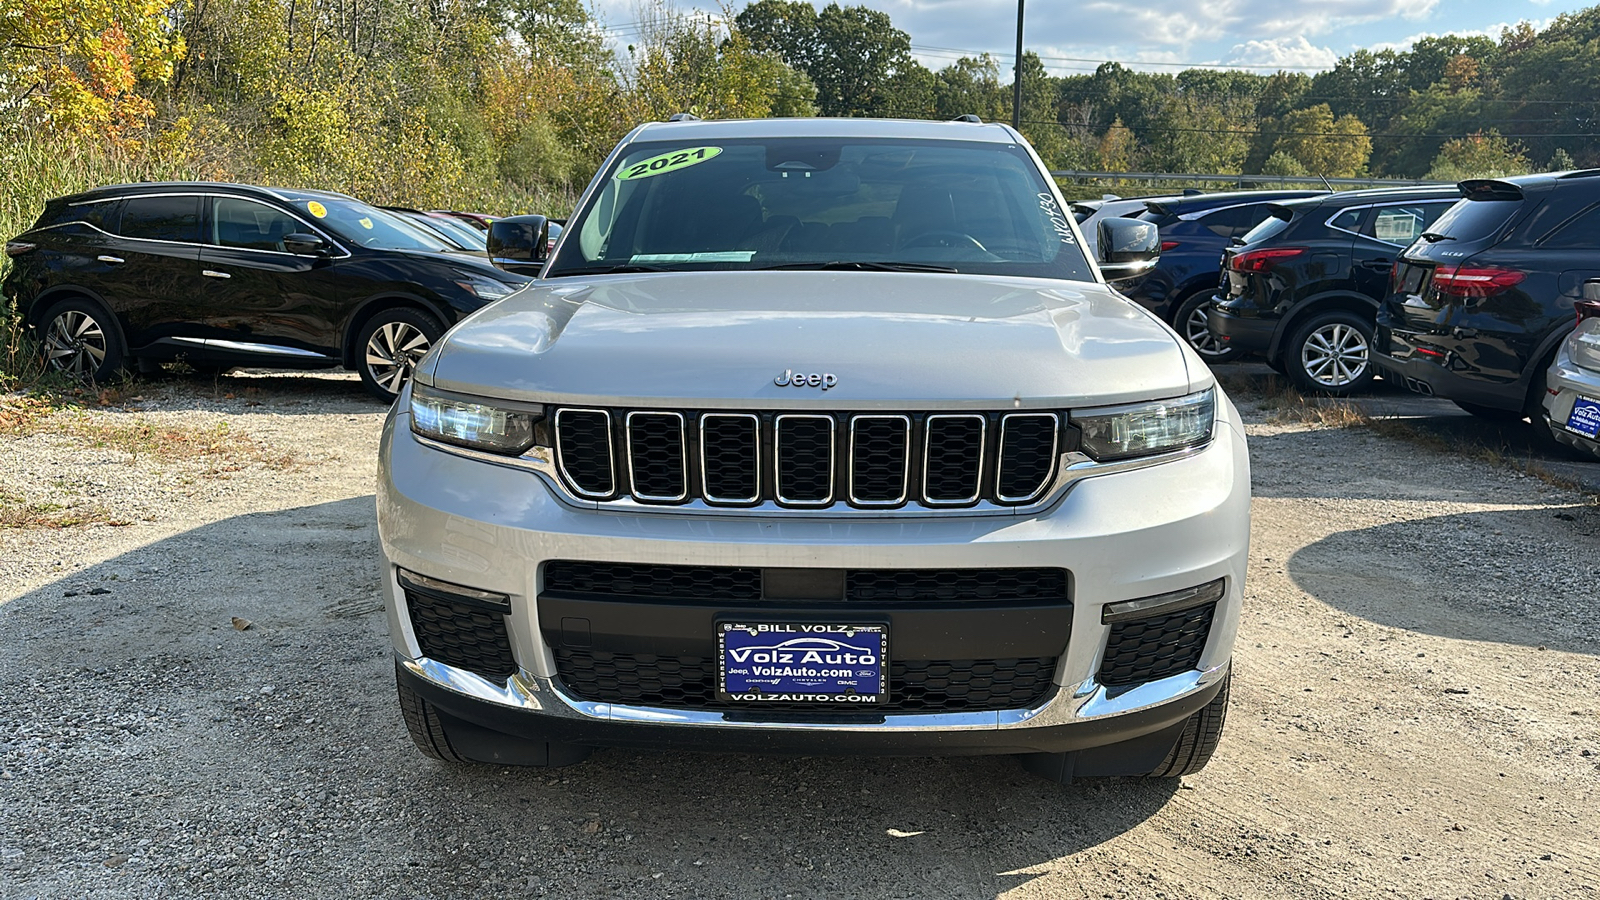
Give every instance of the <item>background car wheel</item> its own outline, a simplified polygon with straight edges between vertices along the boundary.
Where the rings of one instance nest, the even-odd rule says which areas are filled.
[[[112,316],[96,303],[87,300],[71,299],[55,304],[47,310],[42,320],[41,337],[45,364],[49,370],[80,380],[100,382],[109,380],[123,365],[125,352],[119,330]]]
[[[358,369],[363,383],[372,394],[391,403],[409,381],[416,364],[444,331],[442,325],[430,315],[415,309],[401,307],[379,311],[363,325],[357,339]]]
[[[1371,358],[1373,325],[1357,314],[1343,310],[1333,310],[1313,316],[1299,328],[1283,351],[1288,376],[1300,390],[1336,396],[1345,396],[1365,389],[1373,380],[1375,373]]]
[[[1203,292],[1191,296],[1179,307],[1174,317],[1176,329],[1186,342],[1209,364],[1228,362],[1242,356],[1242,351],[1227,346],[1210,334],[1206,319],[1213,300],[1212,295]]]
[[[1523,413],[1518,410],[1512,410],[1485,406],[1459,400],[1451,400],[1454,404],[1464,411],[1476,417],[1490,421],[1505,422],[1514,422],[1523,418]]]
[[[1147,776],[1151,778],[1176,778],[1197,773],[1207,764],[1219,744],[1226,718],[1231,680],[1230,671],[1216,697],[1188,720],[1181,737],[1161,765]]]

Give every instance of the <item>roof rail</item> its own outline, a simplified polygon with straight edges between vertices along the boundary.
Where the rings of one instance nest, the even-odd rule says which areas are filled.
[[[670,122],[701,121],[700,117],[688,112],[680,112],[671,115],[667,121]]]
[[[974,114],[963,114],[952,119],[953,122],[961,122],[975,124],[983,124],[981,118]]]

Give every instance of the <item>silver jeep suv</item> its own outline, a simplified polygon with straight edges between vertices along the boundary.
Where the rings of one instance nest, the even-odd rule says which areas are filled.
[[[602,166],[546,262],[544,220],[532,216],[495,223],[490,254],[506,269],[542,268],[533,285],[468,317],[433,347],[388,419],[382,441],[378,510],[401,711],[420,750],[439,759],[550,766],[578,762],[597,746],[818,754],[1015,754],[1044,776],[1189,774],[1209,759],[1223,725],[1248,544],[1249,470],[1240,418],[1204,364],[1164,324],[1108,287],[1105,278],[1148,267],[1159,247],[1153,227],[1127,219],[1104,224],[1097,267],[1041,162],[1018,132],[999,124],[820,119],[645,124],[628,135]]]

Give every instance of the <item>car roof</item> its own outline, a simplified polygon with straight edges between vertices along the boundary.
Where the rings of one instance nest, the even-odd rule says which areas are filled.
[[[1282,201],[1280,205],[1291,208],[1334,207],[1338,208],[1367,205],[1393,201],[1460,198],[1461,194],[1457,185],[1418,185],[1405,187],[1342,191],[1311,198]]]
[[[826,137],[835,138],[891,138],[1018,143],[1017,134],[1006,124],[888,119],[815,117],[729,120],[692,120],[673,122],[650,122],[639,127],[632,135],[631,142],[678,140],[710,140],[750,138]]]
[[[1273,202],[1280,200],[1322,196],[1328,193],[1325,189],[1263,189],[1184,195],[1172,197],[1146,198],[1149,203],[1159,205],[1161,210],[1174,215],[1196,210],[1253,203]]]
[[[287,189],[223,182],[189,181],[174,181],[170,182],[141,182],[107,185],[72,195],[64,199],[76,202],[118,197],[176,192],[228,192],[266,197],[281,200],[316,198],[340,200],[357,200],[351,196],[334,192],[308,189]]]

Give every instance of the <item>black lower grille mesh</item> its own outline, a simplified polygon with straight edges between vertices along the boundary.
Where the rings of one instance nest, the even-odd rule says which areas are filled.
[[[545,563],[543,591],[570,596],[614,596],[703,601],[760,601],[763,596],[763,572],[757,568],[632,564],[556,560]],[[861,603],[1003,601],[1067,602],[1068,594],[1067,570],[1057,568],[844,570],[844,599]]]
[[[515,673],[518,668],[510,646],[504,615],[477,608],[460,605],[408,590],[405,597],[412,624],[422,655],[437,662],[469,670],[486,677],[503,678]]]
[[[798,503],[826,503],[832,499],[833,452],[833,419],[825,416],[780,416],[777,422],[776,444],[778,496],[781,500]]]
[[[634,413],[627,416],[628,444],[633,494],[640,499],[674,502],[687,496],[683,417],[676,413]]]
[[[871,602],[895,601],[1044,600],[1066,601],[1068,595],[1066,570],[1041,568],[1011,569],[900,570],[849,570],[846,575],[846,598],[854,601]]]
[[[625,596],[695,600],[759,600],[762,595],[761,570],[753,568],[597,563],[559,560],[546,563],[544,569],[544,591],[573,595]]]
[[[1189,671],[1198,667],[1214,616],[1215,603],[1160,616],[1114,624],[1110,630],[1107,648],[1098,679],[1102,685],[1118,687],[1139,684]]]
[[[907,473],[909,420],[902,416],[863,416],[855,416],[851,424],[851,499],[860,503],[894,504],[903,501],[907,494]]]
[[[602,411],[563,409],[558,412],[556,422],[559,461],[562,471],[573,488],[582,495],[593,497],[611,496],[615,491],[615,479],[613,470],[609,414]]]
[[[1031,708],[1043,701],[1051,686],[1056,661],[1054,657],[1021,659],[890,661],[890,701],[874,709],[899,712],[984,711]],[[715,663],[704,657],[664,657],[646,654],[624,654],[560,647],[555,650],[558,674],[569,693],[583,700],[693,710],[752,709],[748,706],[717,700]],[[860,714],[860,707],[852,707],[845,712]]]
[[[751,415],[708,414],[702,417],[702,441],[704,492],[706,499],[713,502],[756,502],[759,498],[759,451],[760,441],[759,420]]]
[[[959,503],[976,501],[978,497],[985,426],[985,417],[974,415],[930,416],[926,424],[925,499],[938,503]]]
[[[1003,500],[1018,500],[1031,498],[1042,490],[1053,470],[1058,422],[1054,414],[1014,414],[1005,416],[1002,422],[998,466],[997,496]]]

